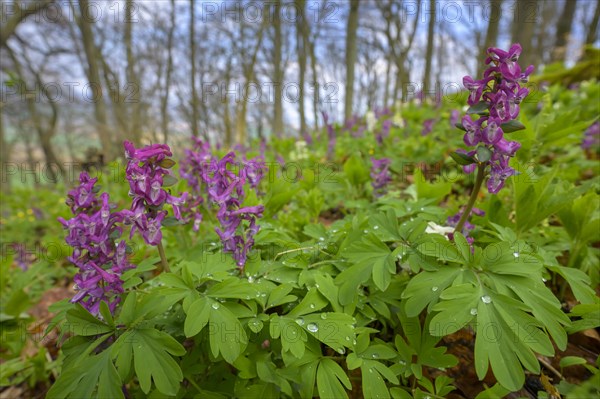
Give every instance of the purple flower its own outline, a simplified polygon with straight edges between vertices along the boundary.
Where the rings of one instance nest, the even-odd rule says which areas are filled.
[[[423,128],[421,132],[421,135],[424,136],[428,135],[432,131],[435,121],[435,119],[428,119],[423,122]]]
[[[389,136],[391,127],[393,122],[391,119],[387,119],[382,122],[381,131],[376,135],[376,139],[379,145],[383,145],[383,140]]]
[[[389,158],[385,158],[379,159],[371,158],[372,165],[370,175],[372,180],[371,184],[373,188],[375,197],[378,197],[382,195],[386,192],[386,188],[388,184],[391,180],[391,174],[389,168],[391,162]]]
[[[203,202],[202,195],[206,194],[209,204],[218,206],[217,219],[221,225],[214,229],[220,238],[225,252],[232,253],[238,267],[243,270],[247,260],[247,256],[254,244],[254,237],[258,231],[257,219],[262,217],[264,209],[262,205],[251,207],[240,207],[246,197],[245,185],[257,191],[266,170],[266,165],[262,156],[239,163],[234,152],[229,152],[220,160],[212,155],[207,145],[197,140],[193,150],[187,150],[181,173],[186,179],[192,188],[191,203],[193,207],[184,209],[184,214],[194,213],[194,231],[198,230],[201,219],[200,206]]]
[[[515,174],[515,170],[508,166],[509,160],[522,145],[515,141],[507,141],[502,126],[518,117],[520,110],[520,104],[529,93],[529,89],[519,86],[526,81],[533,70],[533,66],[529,66],[523,73],[517,62],[522,50],[520,44],[513,44],[507,52],[497,48],[489,48],[486,62],[489,66],[484,73],[484,77],[480,80],[475,80],[467,75],[463,79],[463,84],[470,92],[468,103],[472,106],[478,105],[480,117],[474,121],[470,115],[462,117],[462,126],[465,131],[463,141],[469,147],[482,146],[487,148],[491,154],[490,159],[485,161],[490,167],[490,177],[487,185],[489,193],[497,193],[504,185],[505,179]],[[477,168],[475,163],[462,168],[469,174]],[[469,152],[470,157],[478,153],[476,149]]]
[[[74,216],[71,220],[58,219],[68,231],[66,241],[73,249],[73,254],[67,259],[80,269],[74,280],[77,293],[70,302],[79,302],[91,313],[97,315],[102,301],[106,302],[112,313],[120,301],[120,295],[123,291],[121,275],[124,271],[133,267],[128,261],[126,255],[126,241],[115,242],[122,235],[121,223],[125,220],[123,212],[114,212],[107,193],[103,193],[97,199],[94,187],[95,179],[90,179],[86,172],[81,173],[79,187],[69,192],[69,199],[78,203],[71,207]],[[81,197],[86,199],[82,202],[74,199],[73,192],[85,194]],[[92,193],[92,198],[88,198],[87,192]],[[81,204],[90,204],[85,206]]]
[[[128,212],[124,212],[126,223],[133,224],[131,234],[133,235],[135,231],[139,231],[148,245],[158,245],[162,236],[160,230],[162,221],[167,214],[162,209],[165,204],[172,204],[174,216],[179,220],[183,220],[180,209],[185,203],[187,196],[186,192],[180,197],[169,195],[163,187],[167,178],[174,179],[169,169],[175,164],[170,158],[172,154],[169,147],[164,144],[153,144],[137,150],[130,141],[125,141],[124,145],[127,159],[126,176],[130,186],[130,194],[133,198],[131,208]]]
[[[453,127],[457,126],[456,125],[460,120],[460,111],[456,109],[453,109],[450,114],[450,125]]]
[[[588,128],[584,133],[584,138],[581,144],[582,149],[588,150],[600,147],[600,122],[596,121],[591,125]]]
[[[469,243],[469,244],[473,244],[474,241],[472,237],[470,237],[470,232],[476,227],[471,223],[469,221],[470,217],[474,214],[478,216],[482,217],[486,214],[483,210],[473,207],[466,222],[464,224],[461,232],[465,237]],[[456,214],[447,218],[447,225],[451,227],[457,227],[458,223],[463,215],[465,209],[462,209]],[[451,232],[448,237],[453,240],[453,235]]]

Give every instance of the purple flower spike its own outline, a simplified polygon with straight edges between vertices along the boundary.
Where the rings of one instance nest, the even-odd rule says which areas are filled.
[[[462,118],[462,126],[466,132],[463,138],[464,143],[469,147],[485,147],[492,154],[484,162],[490,166],[490,177],[487,185],[489,193],[497,193],[504,185],[506,179],[515,174],[514,170],[508,166],[509,158],[515,155],[521,144],[515,141],[508,141],[505,137],[504,126],[518,117],[520,110],[520,105],[529,93],[528,89],[519,85],[527,81],[534,68],[530,65],[523,73],[518,63],[522,49],[519,44],[513,44],[508,51],[496,48],[489,48],[486,62],[489,66],[484,73],[483,79],[476,80],[469,76],[463,77],[463,84],[470,93],[467,104],[478,107],[476,114],[482,115],[474,121],[469,114]],[[476,169],[476,163],[462,167],[469,174]],[[467,153],[471,156],[477,154],[477,148]]]
[[[94,185],[97,179],[90,179],[86,172],[82,172],[80,176],[80,186],[69,192],[67,202],[71,207],[74,216],[71,220],[58,219],[68,231],[66,241],[73,249],[73,254],[67,259],[80,269],[74,279],[77,292],[70,302],[78,302],[92,314],[98,315],[101,301],[105,301],[112,313],[120,300],[120,295],[123,291],[121,275],[125,270],[135,267],[129,263],[126,256],[126,241],[115,241],[123,233],[120,225],[124,220],[124,211],[113,212],[108,193],[101,193],[100,198],[96,197]]]
[[[128,162],[126,169],[126,176],[130,186],[130,194],[133,198],[131,209],[124,213],[126,223],[133,224],[131,232],[139,231],[147,244],[152,245],[158,245],[162,236],[160,230],[162,221],[166,215],[166,211],[161,210],[166,203],[172,205],[174,214],[177,219],[182,220],[180,209],[186,201],[187,192],[180,197],[176,197],[167,193],[164,187],[166,177],[174,179],[169,169],[175,163],[168,158],[172,155],[169,146],[162,144],[153,144],[137,150],[129,140],[124,142],[125,151]]]
[[[584,133],[584,138],[581,145],[582,149],[587,150],[595,149],[598,150],[600,146],[600,122],[597,121],[591,125]]]
[[[371,184],[374,190],[374,194],[377,198],[382,195],[386,192],[386,188],[388,184],[391,180],[391,175],[389,171],[389,167],[391,162],[389,158],[385,158],[379,159],[371,158],[372,166],[370,175],[372,180]]]

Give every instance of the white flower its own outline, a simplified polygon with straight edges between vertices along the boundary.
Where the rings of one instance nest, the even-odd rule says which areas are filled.
[[[452,227],[447,227],[439,225],[433,222],[428,222],[428,225],[425,231],[426,233],[431,234],[439,234],[445,236],[447,240],[448,239],[447,234],[450,233],[454,232],[454,228]]]
[[[377,119],[374,112],[370,110],[366,113],[365,117],[367,125],[367,129],[372,132],[375,127],[376,123],[377,123]]]

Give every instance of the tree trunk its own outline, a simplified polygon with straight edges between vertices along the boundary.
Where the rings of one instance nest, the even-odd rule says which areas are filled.
[[[426,50],[425,63],[425,70],[423,80],[422,89],[424,93],[429,89],[429,85],[431,80],[431,70],[433,55],[434,41],[436,17],[436,0],[430,0],[430,18],[428,28],[428,37]]]
[[[14,33],[18,25],[28,17],[41,11],[55,1],[53,0],[39,0],[24,3],[24,7],[21,7],[22,3],[18,0],[13,0],[12,7],[8,7],[7,1],[3,1],[1,5],[2,9],[2,24],[0,27],[0,47],[4,47],[9,39]],[[4,12],[10,8],[13,12],[8,16],[9,13]]]
[[[196,88],[196,71],[195,48],[196,47],[195,40],[195,21],[194,0],[190,0],[190,53],[191,75],[191,104],[192,110],[191,115],[191,127],[193,136],[199,136],[198,127],[198,96]]]
[[[600,0],[597,0],[595,9],[594,16],[588,29],[585,44],[593,44],[597,40],[598,40],[597,36],[598,32],[598,26],[600,18]]]
[[[566,55],[566,51],[573,20],[577,5],[577,0],[566,0],[563,10],[558,22],[554,47],[552,54],[552,62],[564,62]]]
[[[497,47],[497,41],[501,16],[502,15],[501,11],[503,0],[489,0],[490,9],[489,20],[485,37],[483,44],[480,48],[478,60],[479,60],[476,77],[482,76],[485,68],[484,60],[487,58],[487,49],[491,47]]]
[[[171,77],[173,66],[173,59],[172,55],[173,51],[173,39],[176,20],[176,9],[175,0],[171,0],[171,7],[170,24],[167,39],[167,67],[165,81],[165,91],[161,101],[161,127],[163,135],[163,139],[165,143],[168,141],[168,126],[169,122],[168,117],[168,104],[171,82]]]
[[[274,32],[274,47],[273,51],[274,73],[274,78],[275,84],[274,89],[274,114],[272,128],[275,135],[283,134],[283,107],[282,100],[283,82],[282,55],[282,36],[280,15],[281,11],[281,0],[277,0],[275,4],[275,8],[273,24]]]
[[[130,103],[121,105],[129,108],[129,120],[127,124],[127,130],[128,138],[134,141],[135,145],[141,145],[140,109],[141,111],[140,83],[135,68],[135,58],[133,54],[132,35],[133,17],[132,13],[134,8],[133,0],[126,0],[125,5],[124,40],[126,51],[126,58],[127,62],[126,71],[127,83],[125,86],[127,91],[131,90],[132,96],[122,100]]]
[[[297,0],[296,4],[299,10],[300,10],[298,18],[296,20],[296,26],[297,34],[296,38],[297,54],[299,66],[299,101],[300,131],[300,135],[306,133],[307,126],[306,128],[305,106],[304,101],[306,66],[306,46],[307,48],[305,29],[305,0]]]
[[[89,10],[88,0],[79,0],[80,13],[77,17],[77,22],[82,36],[83,46],[87,62],[86,74],[93,93],[94,103],[94,113],[97,131],[101,144],[105,160],[110,161],[114,158],[112,142],[112,139],[108,130],[106,111],[106,107],[103,95],[98,62],[99,52],[94,41],[94,36],[91,23],[89,18],[84,18],[81,13]]]
[[[347,26],[345,59],[346,65],[345,103],[344,114],[345,121],[349,120],[352,116],[353,112],[353,103],[355,72],[355,66],[357,55],[357,41],[358,19],[359,2],[356,0],[350,0],[350,9]]]

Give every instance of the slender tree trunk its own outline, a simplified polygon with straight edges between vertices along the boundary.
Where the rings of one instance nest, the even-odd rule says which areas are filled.
[[[168,114],[168,102],[170,93],[171,77],[173,66],[173,59],[172,55],[173,51],[173,39],[176,22],[176,7],[175,0],[171,0],[171,7],[170,24],[167,39],[167,67],[165,81],[165,91],[161,101],[161,126],[163,137],[165,144],[168,140],[168,127],[169,123]]]
[[[431,80],[431,74],[433,54],[434,43],[435,29],[435,25],[437,17],[436,14],[436,0],[430,0],[430,18],[428,26],[428,37],[426,50],[425,63],[425,70],[423,80],[422,89],[424,93],[428,90]]]
[[[346,50],[345,55],[346,61],[346,74],[345,97],[345,102],[344,115],[345,121],[351,119],[353,112],[353,104],[355,73],[355,66],[357,55],[357,41],[358,19],[359,2],[356,0],[350,0],[350,11],[347,25],[346,42]]]
[[[501,11],[503,0],[490,0],[489,3],[490,7],[490,11],[488,24],[485,38],[483,44],[480,48],[478,60],[480,60],[479,62],[476,76],[482,76],[485,66],[483,61],[487,56],[487,49],[491,47],[496,47],[499,30],[500,20],[502,15]]]
[[[300,11],[299,16],[297,19],[296,27],[297,33],[296,38],[297,54],[299,66],[299,101],[300,131],[301,135],[305,133],[307,128],[306,126],[305,107],[304,99],[305,87],[306,65],[306,45],[307,47],[306,36],[304,31],[305,19],[305,0],[297,0],[296,3]]]
[[[125,5],[124,43],[126,50],[126,61],[127,59],[126,74],[127,80],[126,89],[132,93],[131,98],[126,98],[122,101],[126,101],[130,104],[122,104],[125,108],[129,108],[129,120],[127,124],[127,130],[128,138],[132,139],[137,145],[141,145],[140,110],[141,110],[140,83],[135,68],[135,58],[133,54],[132,34],[133,18],[133,11],[134,7],[133,0],[126,0]]]
[[[83,46],[87,62],[86,74],[93,92],[94,104],[94,113],[96,124],[96,128],[101,144],[105,160],[110,161],[113,159],[113,151],[112,138],[109,132],[107,123],[106,108],[104,100],[98,62],[99,52],[94,41],[94,36],[91,23],[89,17],[82,17],[82,13],[87,12],[89,8],[88,0],[79,0],[80,13],[77,18],[77,22],[82,36]]]
[[[314,131],[317,131],[319,127],[319,109],[318,111],[319,103],[320,89],[319,78],[317,70],[317,58],[315,49],[315,45],[316,37],[312,40],[310,40],[309,44],[311,63],[311,68],[313,80],[313,102],[312,100],[313,111]]]
[[[275,4],[276,8],[274,14],[273,26],[274,30],[274,46],[273,53],[275,89],[274,94],[274,117],[272,126],[274,135],[278,135],[283,133],[283,109],[282,98],[283,82],[282,55],[282,36],[280,15],[281,11],[281,1],[277,0]]]
[[[10,152],[5,138],[4,127],[4,112],[0,106],[0,156],[2,159],[3,165],[3,169],[9,168],[10,163]],[[10,193],[11,189],[10,175],[3,173],[2,179],[0,182],[0,193],[5,194]],[[6,177],[6,180],[3,179]]]
[[[564,62],[566,55],[566,51],[574,17],[577,6],[577,0],[566,0],[562,13],[558,21],[556,36],[553,52],[552,53],[554,62]]]
[[[598,39],[597,34],[598,36],[598,26],[600,19],[600,0],[596,0],[596,5],[595,9],[594,16],[588,29],[585,44],[591,44],[595,43]]]
[[[190,0],[190,53],[191,75],[191,89],[192,93],[191,104],[192,109],[191,116],[192,120],[191,122],[192,136],[199,136],[198,125],[198,96],[196,88],[196,55],[195,50],[196,46],[195,41],[195,21],[194,0]]]

